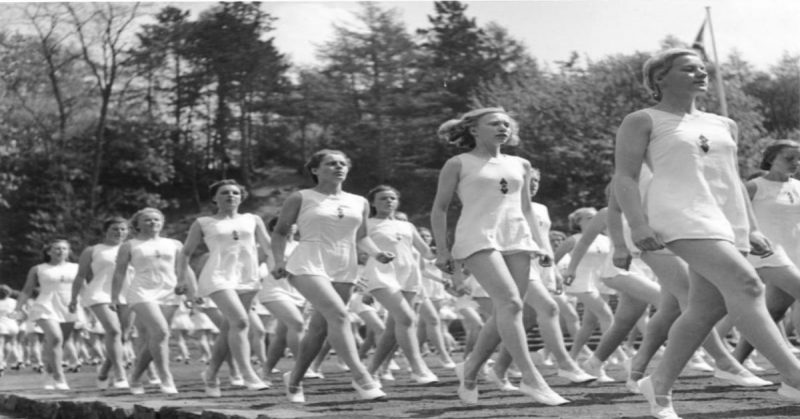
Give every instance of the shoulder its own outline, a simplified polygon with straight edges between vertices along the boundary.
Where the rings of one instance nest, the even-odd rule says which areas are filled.
[[[647,128],[651,127],[653,123],[653,118],[652,113],[654,110],[650,108],[645,108],[633,112],[625,116],[622,123],[624,125],[628,125],[632,127]]]
[[[96,249],[100,249],[99,245],[91,245],[84,248],[79,257],[81,259],[87,258],[91,258],[93,256],[94,252]]]

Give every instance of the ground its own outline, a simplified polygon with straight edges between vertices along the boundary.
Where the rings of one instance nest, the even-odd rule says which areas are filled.
[[[178,418],[182,417],[225,418],[411,418],[648,418],[648,406],[641,396],[628,393],[622,381],[607,384],[571,385],[564,379],[556,376],[554,369],[545,367],[541,369],[551,386],[573,403],[557,407],[549,407],[534,403],[519,393],[502,393],[485,382],[480,382],[480,405],[464,406],[456,396],[457,379],[452,371],[433,367],[442,381],[437,385],[424,387],[411,384],[405,371],[396,372],[397,381],[383,383],[388,396],[388,400],[365,402],[356,400],[354,391],[349,387],[350,375],[344,372],[335,372],[335,362],[325,361],[326,379],[307,380],[305,387],[307,403],[303,405],[290,404],[285,398],[276,373],[273,377],[273,389],[261,392],[237,390],[225,385],[227,374],[222,372],[224,398],[210,399],[203,394],[200,378],[201,364],[174,364],[173,368],[180,394],[172,396],[161,395],[155,386],[148,387],[146,396],[134,396],[120,390],[100,392],[94,389],[94,373],[87,371],[69,374],[68,379],[73,390],[59,393],[40,390],[42,377],[29,371],[8,371],[0,380],[0,407],[14,417],[32,417],[37,414],[52,417],[95,417]],[[780,398],[776,393],[777,385],[755,389],[728,387],[708,373],[687,372],[681,378],[674,392],[676,410],[685,418],[787,418],[800,416],[800,407]],[[622,368],[615,366],[608,369],[610,375],[620,380],[625,376]],[[779,378],[774,369],[768,369],[761,377],[777,382]],[[278,367],[285,370],[291,366],[285,359]],[[435,359],[428,364],[436,366]],[[112,408],[119,408],[113,415]]]

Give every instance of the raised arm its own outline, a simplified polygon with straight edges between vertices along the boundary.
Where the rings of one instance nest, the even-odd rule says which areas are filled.
[[[458,185],[461,166],[460,160],[456,158],[451,158],[445,164],[441,170],[439,175],[436,194],[431,212],[431,227],[435,242],[437,246],[437,256],[436,265],[445,272],[452,273],[454,269],[450,248],[447,238],[447,213],[453,196]]]

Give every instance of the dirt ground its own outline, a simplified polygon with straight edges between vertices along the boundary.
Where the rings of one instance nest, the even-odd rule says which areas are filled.
[[[354,391],[349,386],[349,373],[336,372],[333,361],[327,361],[324,367],[326,378],[306,380],[305,389],[307,403],[303,405],[290,404],[284,397],[278,374],[273,375],[273,388],[260,393],[226,387],[227,374],[223,371],[220,376],[223,380],[223,399],[209,399],[204,395],[199,375],[203,367],[198,364],[174,364],[173,368],[180,394],[172,396],[161,395],[155,386],[149,386],[145,396],[134,396],[120,390],[101,392],[95,389],[93,368],[85,368],[82,372],[67,374],[72,390],[65,392],[47,392],[41,389],[42,376],[29,371],[8,371],[0,380],[0,393],[12,393],[28,398],[43,400],[64,400],[89,403],[97,400],[114,407],[121,407],[132,410],[135,404],[157,409],[166,405],[194,413],[217,412],[213,417],[276,418],[523,418],[648,418],[648,406],[641,396],[628,393],[623,383],[624,371],[618,366],[608,367],[609,374],[620,381],[607,384],[573,385],[556,375],[555,368],[541,368],[552,388],[573,402],[564,406],[550,407],[534,403],[519,393],[500,392],[484,381],[480,382],[480,403],[476,406],[464,406],[456,396],[457,379],[452,371],[433,367],[441,382],[431,386],[417,386],[410,383],[407,372],[399,371],[395,382],[383,382],[388,400],[365,402],[356,400]],[[800,405],[794,405],[776,395],[777,385],[756,389],[729,387],[707,373],[686,371],[674,391],[675,409],[685,418],[781,418],[800,417]],[[768,369],[761,377],[774,381],[780,379],[774,369]],[[285,359],[278,367],[285,370],[291,366]]]

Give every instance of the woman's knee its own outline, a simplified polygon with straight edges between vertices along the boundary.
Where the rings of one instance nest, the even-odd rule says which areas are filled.
[[[515,296],[499,301],[493,301],[494,306],[496,311],[505,313],[509,315],[515,316],[521,313],[523,309],[523,304],[521,298]]]

